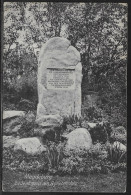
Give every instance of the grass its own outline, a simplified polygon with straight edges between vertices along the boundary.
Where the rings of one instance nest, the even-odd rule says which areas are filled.
[[[102,174],[83,176],[72,176],[74,177],[66,176],[62,177],[58,176],[51,176],[38,173],[27,173],[16,171],[12,171],[5,169],[7,170],[3,170],[3,180],[2,184],[4,193],[5,192],[56,192],[124,192],[126,188],[126,174],[124,173],[110,173],[107,175]]]

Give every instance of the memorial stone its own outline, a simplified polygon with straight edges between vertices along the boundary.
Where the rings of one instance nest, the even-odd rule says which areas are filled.
[[[60,124],[61,120],[64,116],[69,116],[74,115],[81,116],[81,92],[82,70],[82,66],[80,60],[80,54],[70,43],[67,39],[58,37],[54,37],[47,41],[47,43],[42,47],[39,58],[38,73],[38,96],[39,100],[37,108],[37,121],[40,125],[45,126],[55,125]]]

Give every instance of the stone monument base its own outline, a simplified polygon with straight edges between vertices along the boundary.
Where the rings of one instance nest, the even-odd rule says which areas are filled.
[[[57,114],[58,115],[44,115],[36,119],[36,123],[40,125],[41,126],[46,127],[55,126],[59,126],[62,122],[63,120],[61,116]]]

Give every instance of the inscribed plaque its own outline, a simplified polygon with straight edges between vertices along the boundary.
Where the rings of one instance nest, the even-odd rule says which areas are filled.
[[[73,69],[66,69],[52,68],[48,68],[47,71],[47,89],[67,90],[71,90],[75,89],[75,70]]]

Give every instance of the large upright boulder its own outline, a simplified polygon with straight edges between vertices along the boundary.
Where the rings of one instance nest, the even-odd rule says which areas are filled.
[[[74,115],[73,114],[81,116],[81,92],[82,70],[82,66],[80,62],[80,54],[70,43],[67,39],[59,37],[52,38],[42,47],[39,58],[38,75],[38,92],[39,102],[37,108],[37,121],[40,125],[44,126],[57,125],[61,123],[64,116]]]

